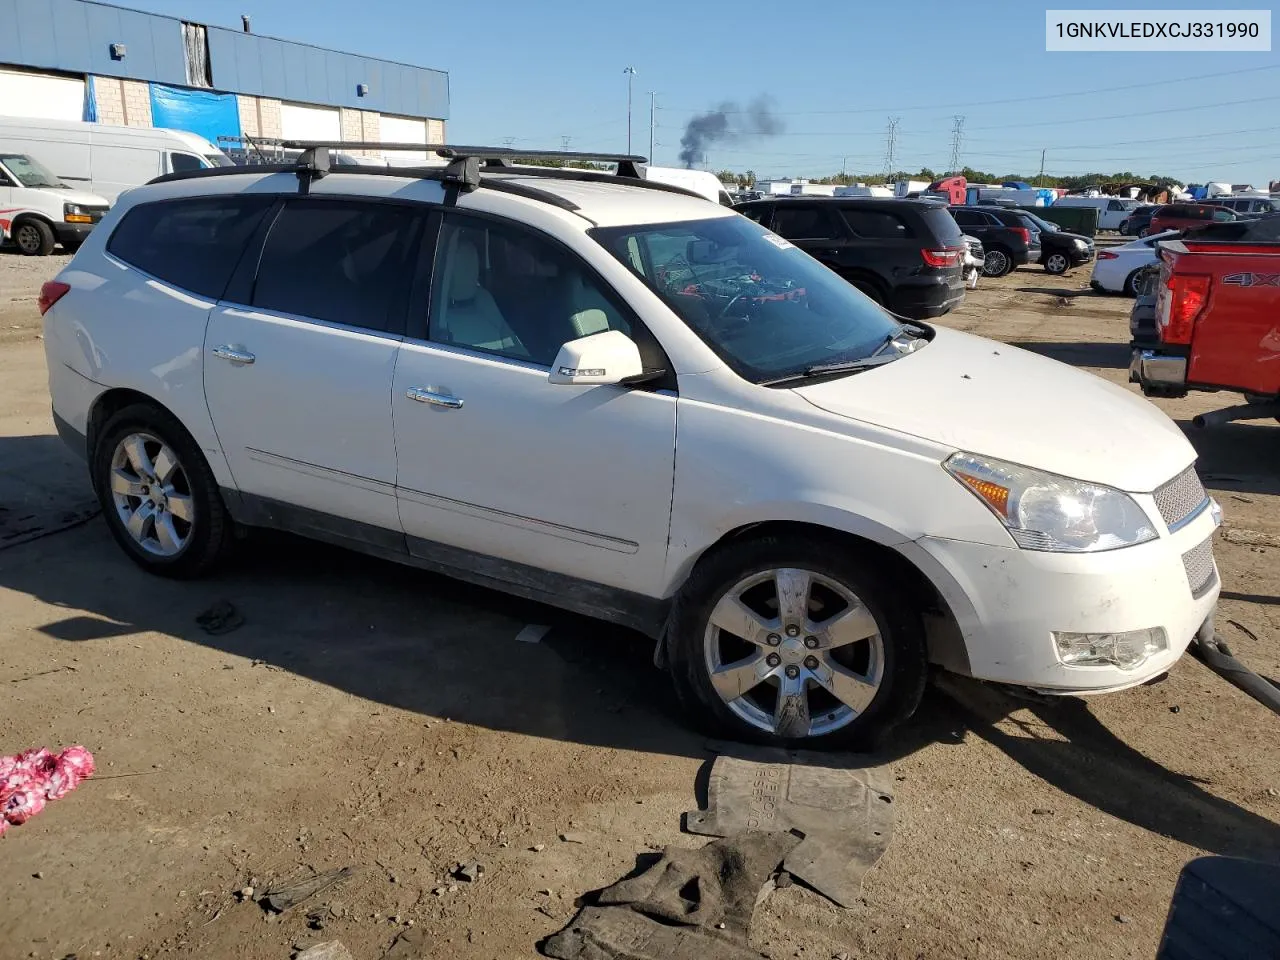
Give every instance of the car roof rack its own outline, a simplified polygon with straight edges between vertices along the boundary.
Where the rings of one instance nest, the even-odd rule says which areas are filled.
[[[165,174],[150,180],[151,184],[250,173],[292,172],[298,175],[300,193],[308,193],[310,183],[329,174],[366,174],[438,180],[450,190],[447,198],[482,187],[535,199],[574,211],[577,205],[551,192],[517,182],[512,178],[536,178],[599,182],[623,182],[629,185],[703,199],[702,195],[686,188],[647,179],[645,173],[646,157],[630,154],[515,149],[472,145],[406,143],[400,142],[299,140],[243,136],[218,138],[248,144],[261,155],[261,145],[279,150],[302,150],[295,160],[246,166],[218,167]],[[332,153],[364,150],[433,154],[445,164],[383,167],[363,164],[334,163]],[[550,160],[615,164],[614,171],[560,166],[520,165],[519,160]]]

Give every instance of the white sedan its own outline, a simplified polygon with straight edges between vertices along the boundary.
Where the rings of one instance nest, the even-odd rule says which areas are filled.
[[[1092,289],[1135,296],[1137,292],[1135,285],[1139,271],[1144,267],[1156,261],[1158,255],[1156,246],[1160,240],[1167,240],[1179,235],[1180,231],[1170,230],[1135,240],[1113,248],[1098,251],[1094,264],[1090,285]]]

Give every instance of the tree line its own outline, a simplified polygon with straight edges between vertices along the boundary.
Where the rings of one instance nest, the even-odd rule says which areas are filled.
[[[1098,172],[1070,176],[1028,175],[1021,173],[996,174],[967,167],[957,172],[972,183],[1001,183],[1011,181],[1019,181],[1043,187],[1053,187],[1075,190],[1108,184],[1150,183],[1162,187],[1182,185],[1182,181],[1166,176],[1137,174],[1131,171],[1107,173]],[[824,184],[891,183],[901,180],[914,180],[932,182],[953,174],[940,174],[929,168],[924,167],[915,172],[906,171],[863,173],[838,173],[816,178],[808,178],[810,182]],[[754,170],[738,172],[725,169],[716,173],[717,178],[727,184],[735,184],[744,189],[755,183],[758,178]]]

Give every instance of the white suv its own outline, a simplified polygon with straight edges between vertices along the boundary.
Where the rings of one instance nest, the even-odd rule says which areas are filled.
[[[325,170],[323,148],[292,170],[217,170],[167,177],[126,194],[41,297],[54,415],[63,438],[85,455],[111,531],[129,556],[151,572],[186,577],[207,572],[231,547],[234,526],[280,528],[545,601],[651,634],[685,704],[721,734],[782,742],[850,743],[889,729],[916,707],[930,666],[1060,694],[1129,688],[1166,672],[1212,615],[1220,588],[1210,543],[1220,515],[1196,476],[1193,450],[1172,421],[1143,399],[1083,372],[1003,344],[896,319],[791,244],[728,209],[639,177],[626,159],[616,175],[455,160],[445,168]]]

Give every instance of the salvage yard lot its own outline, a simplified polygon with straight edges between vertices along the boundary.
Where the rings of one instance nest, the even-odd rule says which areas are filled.
[[[414,571],[283,537],[254,536],[216,580],[163,582],[134,568],[98,519],[0,551],[0,681],[6,698],[0,752],[83,742],[98,756],[99,775],[0,842],[7,882],[0,908],[0,957],[286,958],[296,942],[339,939],[359,958],[379,958],[410,924],[421,945],[402,957],[523,958],[574,914],[574,898],[625,875],[642,855],[668,844],[702,845],[678,829],[710,750],[679,716],[665,676],[650,667],[650,647],[636,634]],[[1179,867],[1201,852],[1256,855],[1280,851],[1280,753],[1274,748],[1278,719],[1188,658],[1162,683],[1107,697],[1031,702],[961,681],[934,691],[880,761],[893,767],[897,817],[890,850],[864,882],[862,901],[847,911],[796,885],[776,892],[757,913],[752,944],[772,958],[1153,957]],[[1263,675],[1280,678],[1280,425],[1257,422],[1193,434],[1205,483],[1224,508],[1227,524],[1215,547],[1224,587],[1217,625],[1241,659]],[[0,253],[0,508],[65,506],[61,520],[73,522],[89,498],[82,468],[53,436],[35,294],[65,258],[27,259]],[[1086,269],[1056,278],[1027,267],[981,285],[944,324],[1044,353],[1125,385],[1128,300],[1089,293]],[[243,887],[354,863],[358,876],[277,919],[235,895]],[[216,601],[229,600],[246,618],[238,630],[211,637],[195,621]],[[1158,404],[1180,422],[1236,399],[1203,395]],[[478,860],[487,870],[474,884],[447,877],[456,862]],[[516,641],[527,623],[552,626],[540,644]]]

